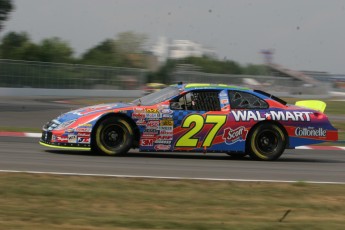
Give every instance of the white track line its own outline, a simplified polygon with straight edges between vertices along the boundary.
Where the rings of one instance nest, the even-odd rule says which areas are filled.
[[[299,146],[294,149],[313,149],[311,147],[307,146]]]
[[[0,173],[18,173],[39,174],[43,174],[65,176],[80,176],[103,177],[126,178],[136,178],[155,179],[178,180],[190,180],[213,181],[218,181],[241,182],[257,182],[280,183],[297,183],[302,182],[300,183],[321,184],[336,184],[345,185],[345,182],[334,182],[312,181],[300,181],[278,180],[268,180],[246,179],[232,179],[210,178],[205,178],[183,177],[171,177],[149,176],[143,176],[127,175],[105,174],[95,174],[75,173],[71,173],[53,172],[31,171],[6,170],[0,170]]]
[[[26,133],[24,134],[26,137],[39,138],[43,135],[40,133]]]

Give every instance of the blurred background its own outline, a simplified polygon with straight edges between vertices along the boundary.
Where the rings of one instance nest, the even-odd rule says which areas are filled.
[[[0,191],[0,229],[233,229],[344,229],[344,186],[332,184],[344,181],[344,151],[336,151],[345,147],[345,0],[115,0],[0,0],[0,137],[1,156]],[[295,150],[279,163],[268,164],[221,156],[156,154],[133,152],[131,156],[111,158],[83,152],[49,150],[37,144],[43,125],[63,113],[85,106],[108,102],[127,101],[180,81],[184,82],[217,83],[243,86],[266,91],[281,97],[289,103],[306,98],[321,99],[327,103],[326,114],[339,132],[339,141],[327,143],[317,150]],[[176,180],[179,176],[207,178],[234,178],[296,181],[296,183],[254,183],[247,182]],[[59,176],[4,173],[7,169],[13,172],[25,171],[62,172]],[[74,177],[69,172],[102,173],[102,177]],[[175,177],[172,181],[143,179],[144,175]],[[103,177],[112,174],[141,176],[137,179]],[[322,181],[327,184],[310,184],[305,181]],[[31,138],[22,138],[24,133],[29,134]],[[290,211],[286,221],[282,222]]]
[[[279,96],[314,97],[327,97],[345,92],[344,46],[345,35],[343,22],[345,18],[345,1],[288,1],[230,1],[173,1],[169,3],[153,0],[143,2],[133,1],[106,1],[101,4],[95,0],[53,1],[34,0],[30,1],[18,0],[0,0],[0,96],[39,95],[84,96],[88,95],[107,96],[119,96],[118,90],[127,90],[126,93],[135,97],[176,82],[199,82],[231,84],[264,90]]]

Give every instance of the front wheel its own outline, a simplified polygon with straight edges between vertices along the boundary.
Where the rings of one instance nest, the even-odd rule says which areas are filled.
[[[248,152],[251,158],[257,160],[263,160],[270,161],[278,159],[281,156],[285,149],[286,143],[286,137],[284,133],[278,125],[267,123],[263,123],[256,127],[249,137],[247,145]]]
[[[110,155],[119,155],[127,153],[132,146],[133,140],[133,130],[131,126],[125,119],[118,117],[111,117],[104,120],[97,126],[93,135],[93,140],[92,146],[94,150],[103,154]]]

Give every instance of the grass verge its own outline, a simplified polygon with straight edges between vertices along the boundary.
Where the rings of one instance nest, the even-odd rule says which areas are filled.
[[[285,183],[216,182],[208,181],[186,180],[132,179],[93,177],[63,176],[0,173],[0,226],[5,229],[95,229],[236,229],[343,229],[345,222],[345,185],[333,185],[309,184],[301,182],[289,184]],[[284,213],[288,215],[282,220]]]
[[[42,130],[38,128],[24,127],[12,127],[2,126],[1,128],[0,126],[0,131],[9,132],[27,132],[40,133]]]

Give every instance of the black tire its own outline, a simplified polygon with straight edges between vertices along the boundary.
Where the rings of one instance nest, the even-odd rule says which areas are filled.
[[[92,146],[93,150],[103,154],[110,155],[121,155],[127,153],[132,146],[133,142],[133,135],[134,137],[133,129],[129,123],[124,118],[118,117],[110,117],[100,122],[100,123],[96,128],[93,134],[93,140]]]
[[[247,140],[247,146],[248,152],[251,158],[255,160],[272,161],[277,159],[281,156],[285,149],[286,145],[286,137],[284,133],[280,127],[275,124],[267,123],[263,123],[256,127],[253,131],[250,136]]]

